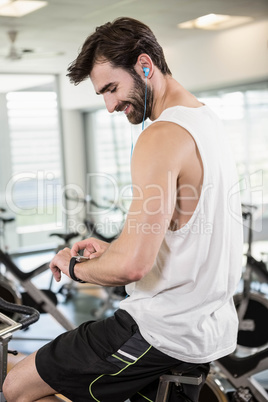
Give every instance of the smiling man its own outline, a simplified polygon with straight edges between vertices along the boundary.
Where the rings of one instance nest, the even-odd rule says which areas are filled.
[[[134,150],[131,164],[133,198],[123,230],[118,239],[110,244],[92,238],[76,243],[71,250],[65,249],[57,254],[51,262],[51,269],[57,282],[63,273],[74,280],[106,286],[126,285],[128,295],[114,316],[98,322],[86,322],[73,331],[65,333],[24,360],[11,371],[5,383],[4,392],[8,401],[54,401],[56,393],[61,393],[73,401],[122,402],[129,398],[133,401],[155,400],[158,377],[176,365],[182,372],[191,370],[206,377],[210,362],[234,351],[237,337],[238,319],[232,298],[241,275],[242,245],[242,229],[239,190],[235,166],[222,124],[209,107],[201,103],[172,77],[161,48],[151,30],[141,22],[128,18],[120,18],[98,28],[86,40],[77,58],[68,68],[71,81],[77,84],[89,77],[98,96],[103,95],[108,112],[123,111],[131,124],[139,124],[149,117],[153,123],[141,133]],[[183,390],[191,401],[198,401],[199,387]],[[88,260],[78,263],[75,257],[81,251]],[[185,400],[172,393],[173,400]]]

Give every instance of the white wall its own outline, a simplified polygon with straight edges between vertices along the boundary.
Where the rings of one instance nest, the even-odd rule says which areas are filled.
[[[64,162],[66,185],[70,185],[74,184],[80,187],[84,192],[85,186],[85,173],[86,169],[84,137],[83,123],[82,116],[80,112],[76,110],[62,110],[62,120],[63,132],[64,142],[63,140],[64,148]]]
[[[268,21],[264,21],[253,24],[247,25],[224,31],[220,31],[215,35],[208,34],[186,40],[182,43],[178,43],[178,55],[168,54],[171,70],[174,71],[174,76],[186,86],[190,90],[217,88],[236,84],[252,82],[268,78]]]
[[[102,96],[97,96],[94,90],[92,83],[89,79],[81,83],[77,86],[70,84],[69,79],[63,74],[60,78],[60,89],[61,103],[63,109],[72,109],[81,110],[90,108],[103,107],[104,103]]]

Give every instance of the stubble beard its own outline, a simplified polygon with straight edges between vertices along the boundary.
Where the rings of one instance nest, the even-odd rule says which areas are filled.
[[[140,76],[136,72],[132,72],[132,76],[134,80],[134,85],[129,95],[129,103],[131,104],[132,110],[126,115],[130,123],[136,125],[142,123],[144,115],[145,103],[145,99],[146,85]],[[153,98],[153,92],[151,88],[147,85],[146,107],[145,120],[150,117],[152,112]]]

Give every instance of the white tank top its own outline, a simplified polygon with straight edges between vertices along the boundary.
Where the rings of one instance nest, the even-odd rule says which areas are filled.
[[[241,276],[242,258],[242,218],[238,178],[235,165],[222,124],[216,115],[206,106],[191,108],[177,106],[165,110],[155,122],[166,121],[175,123],[185,128],[193,137],[200,153],[204,170],[202,190],[198,204],[189,222],[178,231],[167,231],[151,271],[139,281],[128,285],[126,289],[129,295],[119,306],[128,312],[137,323],[144,338],[157,349],[170,356],[190,363],[204,363],[217,359],[234,351],[237,339],[238,321],[232,297],[236,289]]]

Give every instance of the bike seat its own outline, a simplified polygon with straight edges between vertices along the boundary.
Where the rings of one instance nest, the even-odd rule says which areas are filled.
[[[165,374],[160,376],[159,380],[159,384],[156,397],[155,402],[168,402],[168,397],[170,393],[169,388],[172,383],[176,385],[176,387],[180,387],[178,390],[178,394],[175,390],[176,395],[180,394],[186,400],[190,400],[196,402],[200,399],[198,397],[201,389],[205,382],[208,373],[210,368],[210,363],[203,364],[197,365],[186,372],[181,372],[181,366],[175,367],[172,369],[170,374]]]
[[[73,232],[69,233],[51,233],[50,236],[56,236],[64,240],[65,244],[66,243],[70,240],[80,235],[78,232]]]
[[[218,360],[219,363],[223,366],[235,377],[240,377],[254,369],[260,361],[267,357],[268,357],[268,348],[265,349],[252,355],[244,357],[239,357],[233,354],[229,355]]]

